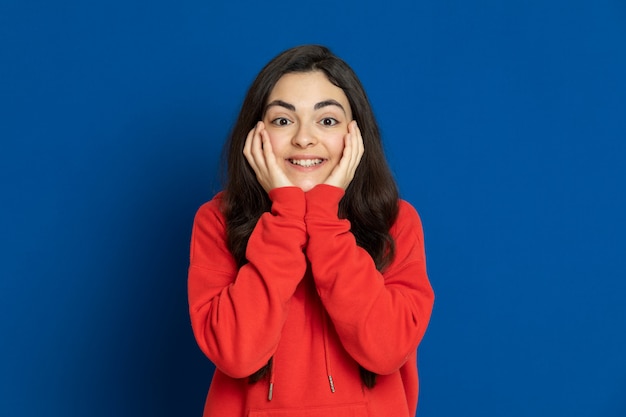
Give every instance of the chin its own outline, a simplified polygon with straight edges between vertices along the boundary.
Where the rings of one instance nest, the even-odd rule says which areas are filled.
[[[300,183],[296,185],[297,187],[301,188],[304,192],[308,192],[309,191],[319,184],[320,183],[314,182],[306,182],[304,183]]]

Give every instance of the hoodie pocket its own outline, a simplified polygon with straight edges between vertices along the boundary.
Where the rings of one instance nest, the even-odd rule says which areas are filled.
[[[366,405],[362,403],[360,404],[339,405],[322,407],[304,408],[276,409],[254,410],[249,411],[248,417],[330,417],[369,417]]]

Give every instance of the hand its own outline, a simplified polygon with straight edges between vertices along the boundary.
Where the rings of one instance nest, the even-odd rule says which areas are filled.
[[[276,158],[273,152],[269,137],[263,122],[259,121],[255,127],[249,133],[246,140],[243,151],[244,155],[254,171],[257,179],[266,192],[278,187],[293,186],[287,177],[282,169],[277,163]]]
[[[364,150],[364,145],[360,130],[357,125],[356,121],[352,120],[348,126],[348,132],[344,138],[344,147],[341,159],[324,183],[341,188],[345,190],[348,186],[354,177],[355,172],[361,160]]]

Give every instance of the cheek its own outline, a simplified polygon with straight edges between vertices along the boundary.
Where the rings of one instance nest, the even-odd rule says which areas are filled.
[[[267,131],[269,137],[273,152],[276,154],[280,154],[284,151],[285,145],[285,135],[280,133]]]
[[[345,133],[339,133],[334,135],[328,140],[327,144],[329,152],[337,158],[341,158],[342,154],[343,154]]]

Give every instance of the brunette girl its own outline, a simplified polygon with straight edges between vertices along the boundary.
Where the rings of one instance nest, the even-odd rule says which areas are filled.
[[[397,188],[386,161],[377,124],[363,87],[351,67],[324,47],[311,45],[289,49],[273,59],[261,70],[248,92],[227,144],[228,176],[224,190],[199,209],[193,227],[188,287],[191,322],[198,345],[216,367],[204,409],[204,416],[229,417],[414,416],[418,393],[417,348],[428,325],[434,298],[426,273],[423,236],[419,217],[411,205],[398,197]]]

